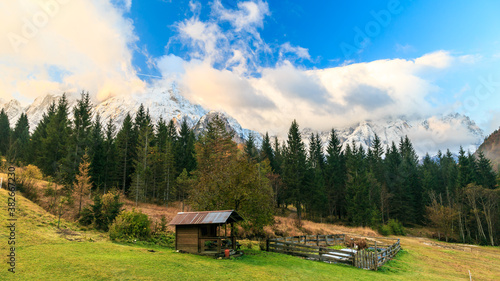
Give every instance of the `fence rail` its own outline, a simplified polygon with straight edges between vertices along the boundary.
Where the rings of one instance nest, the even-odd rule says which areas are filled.
[[[329,248],[338,245],[346,245],[346,234],[338,234],[336,235],[316,235],[298,236],[268,239],[266,246],[267,251],[281,253],[295,256],[299,256],[314,260],[327,262],[348,264],[360,268],[372,270],[376,270],[394,257],[401,248],[399,239],[377,238],[371,237],[366,240],[368,248],[362,250]]]

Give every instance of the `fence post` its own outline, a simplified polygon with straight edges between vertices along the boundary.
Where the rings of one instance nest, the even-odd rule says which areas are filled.
[[[269,239],[267,239],[266,242],[266,251],[269,252]]]

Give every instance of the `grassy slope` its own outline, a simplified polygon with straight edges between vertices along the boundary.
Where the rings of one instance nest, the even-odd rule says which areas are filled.
[[[56,218],[18,194],[17,271],[14,278],[8,271],[3,257],[0,269],[0,280],[44,280],[107,280],[111,279],[128,280],[219,280],[233,279],[248,280],[316,280],[320,279],[347,280],[467,280],[469,268],[474,280],[495,280],[500,278],[500,249],[490,247],[464,247],[418,238],[402,238],[402,244],[405,250],[394,260],[377,272],[356,269],[351,267],[327,264],[279,254],[249,250],[245,256],[231,260],[216,260],[212,258],[176,253],[171,249],[134,245],[122,245],[109,242],[103,235],[95,232],[82,232],[72,223],[62,222],[65,233],[60,233],[56,226]],[[0,234],[0,256],[7,252],[7,230],[1,229]],[[0,190],[0,202],[7,202],[7,194],[5,190]],[[6,208],[0,210],[0,221],[5,222],[7,215]],[[146,251],[153,248],[156,252]]]

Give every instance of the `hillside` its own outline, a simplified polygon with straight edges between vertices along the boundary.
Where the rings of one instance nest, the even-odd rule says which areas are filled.
[[[500,130],[496,130],[488,137],[485,140],[479,147],[478,150],[481,150],[487,158],[491,160],[492,166],[493,167],[495,171],[499,171],[500,167]]]
[[[306,260],[301,258],[273,253],[262,252],[254,247],[248,248],[248,242],[242,241],[246,253],[243,257],[229,260],[218,260],[207,257],[177,253],[172,249],[140,244],[134,245],[115,244],[109,241],[104,233],[89,231],[82,231],[77,225],[63,220],[61,226],[61,230],[57,229],[57,221],[55,217],[17,193],[18,214],[16,254],[18,259],[15,275],[9,275],[4,264],[0,276],[2,280],[138,280],[225,280],[229,279],[250,280],[316,280],[320,279],[339,280],[449,280],[469,279],[469,269],[474,280],[498,280],[498,268],[500,264],[500,249],[492,247],[482,247],[438,242],[424,238],[402,237],[401,242],[404,250],[392,261],[376,272]],[[340,232],[359,232],[361,229],[315,224],[319,229],[332,227]],[[144,206],[144,212],[151,212],[154,208],[158,214],[163,212],[162,207]],[[0,192],[0,201],[7,202],[7,192],[3,188]],[[0,237],[1,241],[7,241],[7,231],[1,230]],[[0,212],[0,220],[7,221],[7,211]],[[278,219],[277,228],[286,225],[286,219]],[[7,252],[6,243],[2,243],[0,251]]]

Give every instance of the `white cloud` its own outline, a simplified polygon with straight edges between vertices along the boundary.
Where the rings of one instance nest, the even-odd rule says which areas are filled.
[[[473,151],[477,148],[472,144],[477,142],[477,137],[471,134],[467,127],[460,123],[460,120],[453,120],[446,122],[435,117],[428,118],[428,128],[424,128],[422,125],[411,129],[408,136],[412,141],[418,155],[424,155],[427,153],[432,156],[437,154],[439,148],[446,148],[453,152],[459,151],[461,145],[465,151],[469,150]]]
[[[298,58],[302,59],[311,60],[310,53],[309,55],[308,49],[298,46],[292,46],[288,41],[280,46],[280,57],[281,57],[286,53],[291,53],[295,54]]]
[[[257,33],[256,28],[263,28],[263,23],[265,16],[270,15],[269,8],[267,3],[260,0],[256,1],[252,1],[240,2],[237,4],[238,10],[233,10],[224,8],[220,0],[215,0],[212,7],[214,15],[221,20],[230,22],[233,27],[234,27],[236,32],[245,31],[255,34]]]
[[[110,1],[59,0],[47,1],[29,0],[25,1],[8,1],[4,3],[0,13],[2,20],[0,27],[0,34],[10,34],[0,38],[0,94],[5,100],[15,96],[31,99],[49,92],[73,91],[78,92],[82,89],[88,90],[100,99],[113,95],[141,91],[145,85],[136,75],[131,63],[133,47],[138,38],[134,34],[132,22],[124,17],[123,13],[130,8],[131,1],[119,1],[119,7],[114,6]]]
[[[212,13],[211,19],[204,21],[200,20],[199,13],[194,12],[192,17],[176,24],[178,34],[177,39],[185,45],[190,47],[189,59],[197,59],[206,61],[213,65],[217,64],[240,74],[245,74],[253,72],[259,68],[258,59],[259,55],[263,53],[270,52],[270,48],[261,38],[258,29],[263,27],[265,16],[269,15],[269,9],[266,2],[256,1],[239,2],[236,9],[228,9],[224,7],[221,1],[217,0],[211,5]],[[230,22],[231,28],[223,30],[220,25],[225,22]],[[190,6],[195,10],[200,10],[199,3],[190,2]]]
[[[415,63],[418,65],[430,67],[434,68],[443,69],[449,67],[453,61],[453,58],[448,51],[438,51],[436,52],[430,53],[423,56],[419,58],[415,59]]]

